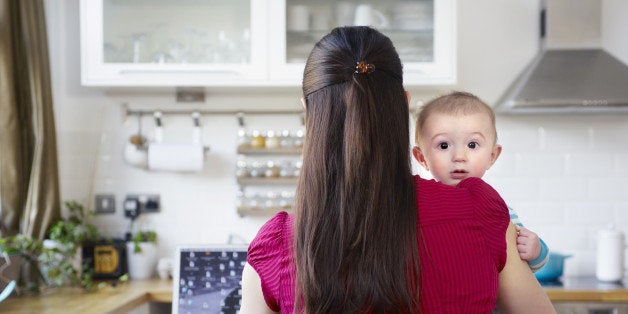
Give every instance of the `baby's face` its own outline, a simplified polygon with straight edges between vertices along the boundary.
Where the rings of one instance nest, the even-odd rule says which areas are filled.
[[[501,152],[501,146],[496,145],[495,132],[489,116],[484,113],[476,113],[464,115],[451,115],[440,113],[435,113],[426,120],[420,133],[419,146],[412,151],[420,164],[432,173],[435,179],[449,185],[456,185],[461,181],[469,177],[482,177],[487,170],[491,167]]]

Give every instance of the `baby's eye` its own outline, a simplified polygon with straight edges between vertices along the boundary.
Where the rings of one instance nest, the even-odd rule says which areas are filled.
[[[450,145],[446,142],[443,142],[439,143],[438,147],[443,150],[447,149],[449,146]]]
[[[475,142],[471,142],[467,144],[468,148],[474,149],[478,147],[479,147],[479,143]]]

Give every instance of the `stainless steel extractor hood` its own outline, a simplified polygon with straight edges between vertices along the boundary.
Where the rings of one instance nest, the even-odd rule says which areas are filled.
[[[587,113],[622,112],[628,113],[628,66],[602,48],[591,48],[571,47],[567,49],[548,48],[545,39],[545,25],[551,27],[552,23],[545,24],[545,17],[551,18],[549,11],[546,16],[544,8],[541,14],[541,48],[539,53],[515,80],[498,101],[495,111],[507,113],[561,113],[580,112]],[[559,0],[548,0],[548,4],[553,2]]]

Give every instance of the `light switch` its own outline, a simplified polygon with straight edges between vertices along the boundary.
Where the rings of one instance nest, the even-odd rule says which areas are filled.
[[[95,212],[98,213],[114,213],[115,211],[115,195],[111,194],[97,194],[95,197]]]

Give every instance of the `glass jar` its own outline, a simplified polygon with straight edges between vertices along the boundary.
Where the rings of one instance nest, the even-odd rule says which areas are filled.
[[[293,147],[293,141],[290,135],[290,131],[288,130],[284,130],[281,132],[280,139],[280,146],[283,147]]]
[[[251,144],[251,138],[250,134],[248,134],[244,128],[240,128],[238,131],[237,136],[238,134],[237,144],[238,142],[238,147],[249,147]]]
[[[265,177],[270,178],[274,178],[279,177],[280,173],[279,167],[272,161],[267,161],[266,166],[265,173]]]
[[[249,175],[252,177],[263,177],[265,174],[265,170],[263,164],[258,161],[254,161],[251,165],[251,166],[249,170]]]
[[[241,178],[250,176],[248,168],[247,163],[245,160],[241,159],[237,161],[236,170],[236,177]]]
[[[267,133],[267,135],[265,141],[265,147],[271,149],[277,148],[280,147],[280,141],[278,137],[276,135],[274,131],[270,130]]]
[[[253,130],[252,132],[251,143],[251,147],[256,148],[264,148],[266,145],[265,137],[263,136],[259,130]]]
[[[296,131],[293,138],[295,148],[296,147],[302,147],[304,142],[304,132],[303,130],[299,130],[297,131]]]

